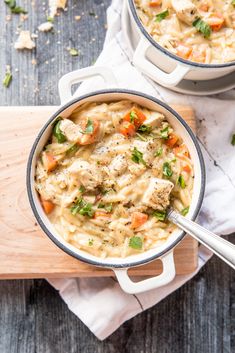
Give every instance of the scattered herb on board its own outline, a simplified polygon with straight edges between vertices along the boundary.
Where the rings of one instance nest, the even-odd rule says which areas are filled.
[[[21,7],[16,5],[16,1],[14,0],[4,0],[5,4],[10,8],[11,12],[11,13],[16,14],[27,14],[27,11]]]
[[[154,157],[158,157],[162,155],[163,149],[161,146],[154,154]]]
[[[54,125],[53,130],[53,134],[56,138],[58,142],[58,143],[62,143],[66,141],[66,137],[62,132],[60,129],[61,120],[62,120],[59,116],[58,118]]]
[[[129,243],[129,247],[133,248],[134,249],[138,249],[138,250],[142,249],[143,243],[142,238],[137,236],[134,236],[130,238]]]
[[[167,177],[168,178],[170,178],[173,174],[173,172],[169,163],[170,162],[165,162],[163,165],[163,175]]]
[[[79,55],[79,51],[77,49],[73,48],[72,47],[69,51],[70,55],[73,56],[78,56]]]
[[[189,211],[189,206],[185,208],[181,211],[181,214],[184,216],[186,216]]]
[[[235,134],[232,135],[231,143],[234,147],[235,145]],[[235,1],[235,0],[234,0],[234,1]]]
[[[94,128],[93,121],[89,119],[88,118],[85,130],[81,133],[86,134],[92,134],[94,132]]]
[[[93,209],[92,208],[92,204],[88,203],[84,200],[81,197],[71,208],[71,212],[74,216],[75,215],[78,213],[81,215],[91,217],[89,218],[93,217],[94,213]]]
[[[155,21],[158,22],[160,22],[168,16],[169,16],[169,12],[167,8],[166,10],[162,12],[157,14],[156,17]]]
[[[211,34],[212,31],[211,28],[206,22],[199,18],[197,18],[193,23],[193,25],[197,30],[203,34],[204,38],[209,38]]]
[[[142,163],[142,164],[146,166],[146,163],[143,158],[143,153],[137,150],[139,149],[136,148],[136,146],[132,152],[132,159],[131,157],[132,161],[133,161],[138,164]]]
[[[156,211],[158,210],[154,211],[152,215],[157,218],[157,219],[161,221],[165,221],[166,217],[166,211]]]
[[[10,67],[8,64],[6,71],[5,76],[3,80],[3,85],[7,88],[8,88],[12,80],[12,74],[11,72]]]
[[[164,128],[165,129],[160,130],[160,134],[162,139],[168,139],[169,137],[169,127],[168,126]]]
[[[54,22],[54,18],[49,16],[47,18],[47,22],[49,22],[53,23]]]
[[[186,184],[183,176],[181,175],[179,175],[177,182],[180,186],[183,190],[186,186]]]

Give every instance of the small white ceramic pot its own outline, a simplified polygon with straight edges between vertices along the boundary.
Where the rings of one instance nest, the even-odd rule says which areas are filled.
[[[194,62],[180,58],[158,44],[149,34],[141,22],[137,14],[134,0],[123,0],[127,2],[127,6],[131,21],[132,39],[136,48],[133,58],[134,65],[142,72],[161,85],[167,87],[173,87],[183,80],[193,80],[198,81],[214,79],[225,76],[234,71],[235,71],[235,61],[231,62],[219,64],[203,64]]]
[[[195,176],[192,202],[187,216],[191,219],[195,219],[199,211],[203,199],[205,184],[205,171],[203,159],[197,140],[190,128],[182,118],[170,107],[155,98],[142,93],[129,90],[115,88],[96,91],[77,97],[71,95],[71,86],[93,76],[101,76],[109,87],[117,86],[112,72],[104,68],[91,67],[72,72],[62,77],[59,83],[59,91],[62,104],[59,108],[42,128],[35,140],[28,160],[27,171],[27,191],[31,207],[38,222],[42,229],[54,243],[64,251],[77,259],[96,266],[104,267],[113,269],[120,284],[124,291],[131,293],[138,293],[162,286],[172,281],[175,276],[175,267],[173,255],[173,249],[184,237],[185,233],[179,229],[172,233],[165,243],[158,247],[147,251],[143,253],[123,258],[109,258],[101,259],[78,249],[65,241],[57,232],[42,209],[34,184],[35,170],[35,165],[38,157],[52,132],[52,126],[58,116],[66,118],[79,106],[85,103],[92,102],[110,102],[119,100],[128,99],[140,105],[145,106],[150,109],[162,112],[176,131],[184,140],[187,145],[194,164]],[[137,282],[133,282],[129,277],[127,271],[131,267],[142,265],[159,258],[163,264],[163,271],[160,275]]]

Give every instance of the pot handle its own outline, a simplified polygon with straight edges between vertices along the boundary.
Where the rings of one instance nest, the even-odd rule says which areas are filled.
[[[107,87],[107,88],[116,87],[117,87],[117,82],[115,77],[111,70],[108,69],[104,67],[93,66],[81,69],[70,72],[60,78],[58,86],[60,99],[62,104],[63,104],[72,99],[73,96],[71,91],[72,85],[84,81],[93,77],[98,76],[102,77]]]
[[[176,274],[175,270],[175,266],[173,254],[173,250],[160,258],[163,264],[163,271],[160,275],[137,282],[133,282],[128,275],[127,270],[129,269],[113,269],[120,285],[122,289],[126,292],[130,294],[137,294],[143,292],[163,286],[167,284],[173,280]]]
[[[147,51],[152,45],[148,43],[145,38],[141,38],[136,49],[134,53],[133,60],[134,65],[140,69],[141,71],[155,81],[163,86],[172,87],[176,86],[185,76],[191,69],[185,65],[178,63],[175,69],[171,73],[167,73],[163,71],[147,59]]]

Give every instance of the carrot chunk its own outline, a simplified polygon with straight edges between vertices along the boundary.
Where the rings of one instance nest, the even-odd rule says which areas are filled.
[[[55,206],[51,201],[47,200],[44,200],[41,196],[40,200],[43,208],[46,214],[50,214],[53,210]]]
[[[98,210],[96,211],[95,212],[94,217],[95,219],[100,218],[110,218],[110,214],[106,212]]]
[[[181,43],[180,42],[176,48],[177,52],[177,55],[185,59],[188,59],[192,52],[192,47],[190,47],[184,44]]]
[[[131,123],[127,121],[124,121],[121,125],[119,130],[121,134],[128,138],[129,137],[131,137],[135,135],[136,131],[135,126]]]
[[[213,31],[219,31],[222,27],[224,23],[224,18],[222,14],[218,13],[212,13],[206,21],[209,24]]]
[[[190,157],[188,149],[186,145],[185,144],[181,144],[181,145],[174,148],[173,151],[175,155],[179,157],[184,156],[188,158]]]
[[[131,228],[134,229],[139,227],[145,223],[148,219],[148,215],[144,213],[140,212],[133,212],[131,218]]]
[[[43,152],[42,157],[42,161],[45,168],[47,172],[51,172],[52,171],[56,168],[57,164],[57,162],[52,153],[48,152]]]
[[[146,117],[143,112],[135,107],[134,107],[123,117],[123,121],[129,122],[134,125],[137,129],[143,124],[146,119]]]
[[[151,1],[149,2],[149,6],[152,7],[160,6],[162,4],[162,0],[154,0],[156,1]]]
[[[166,145],[170,148],[173,148],[179,139],[180,138],[176,135],[172,133],[171,133],[169,137],[166,141]]]
[[[188,173],[192,172],[191,171],[191,169],[190,165],[187,164],[183,166],[182,170]]]

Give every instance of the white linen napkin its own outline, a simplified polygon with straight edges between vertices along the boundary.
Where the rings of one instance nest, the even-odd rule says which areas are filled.
[[[95,65],[109,67],[114,71],[120,87],[138,90],[152,95],[167,103],[188,104],[192,105],[196,113],[198,124],[198,138],[200,142],[206,163],[207,177],[206,193],[202,209],[199,216],[199,221],[202,225],[219,234],[228,234],[235,231],[235,147],[231,145],[231,138],[235,130],[235,100],[225,100],[226,97],[234,97],[233,93],[219,95],[217,99],[205,97],[195,97],[178,94],[161,87],[145,77],[134,68],[131,61],[131,54],[125,43],[121,27],[122,0],[113,0],[111,5],[107,12],[108,16],[108,29],[103,50]],[[137,295],[130,295],[123,292],[114,278],[96,278],[50,279],[49,281],[59,292],[71,311],[81,319],[100,340],[104,339],[112,333],[124,322],[144,310],[154,305],[178,288],[195,275],[211,256],[211,252],[200,245],[198,266],[197,270],[189,275],[177,275],[171,283],[161,288]],[[99,80],[95,79],[80,86],[76,94],[95,89],[102,88]]]

